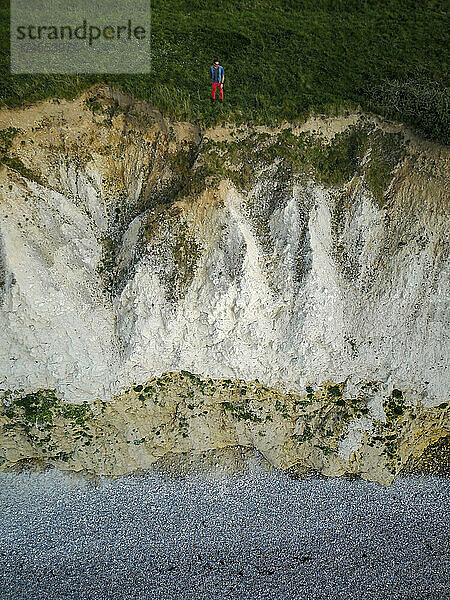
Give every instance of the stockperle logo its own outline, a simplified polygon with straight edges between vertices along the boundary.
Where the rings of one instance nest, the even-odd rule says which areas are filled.
[[[11,73],[150,73],[150,20],[151,8],[149,0],[102,0],[101,5],[88,0],[11,0]]]

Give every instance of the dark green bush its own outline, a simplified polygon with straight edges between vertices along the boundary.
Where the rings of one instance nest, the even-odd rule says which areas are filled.
[[[410,79],[403,81],[385,79],[366,91],[369,104],[373,110],[391,118],[404,121],[412,125],[423,134],[432,139],[438,140],[448,145],[450,141],[450,121],[449,117],[450,97],[450,88],[443,85],[437,81]]]

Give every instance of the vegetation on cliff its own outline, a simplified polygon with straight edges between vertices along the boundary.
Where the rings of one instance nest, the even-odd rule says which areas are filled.
[[[17,105],[47,97],[73,97],[81,90],[99,81],[111,83],[138,98],[148,100],[170,117],[209,124],[227,120],[266,122],[301,119],[313,111],[331,114],[360,107],[404,122],[416,128],[424,135],[448,144],[449,138],[448,46],[446,39],[448,28],[448,11],[443,0],[416,1],[412,0],[318,0],[312,4],[303,0],[239,0],[235,2],[203,0],[152,0],[152,54],[151,73],[146,75],[11,75],[9,71],[9,2],[2,0],[0,4],[1,24],[0,68],[2,83],[0,103]],[[212,112],[209,102],[208,68],[214,55],[219,56],[226,69],[225,105]]]
[[[232,449],[238,446],[255,448],[275,467],[289,470],[291,474],[301,475],[313,470],[328,476],[355,474],[383,483],[390,483],[406,464],[410,467],[428,446],[448,436],[448,406],[445,402],[434,408],[428,408],[406,401],[402,390],[395,388],[384,400],[384,420],[374,415],[370,402],[380,389],[376,381],[365,382],[359,390],[349,395],[344,382],[323,381],[320,385],[309,383],[301,393],[277,390],[255,381],[205,378],[181,369],[180,373],[168,372],[125,389],[109,403],[98,399],[93,403],[67,404],[59,399],[55,389],[39,389],[31,392],[7,390],[0,394],[0,471],[28,465],[51,465],[64,469],[111,475],[119,475],[150,468],[161,458],[169,454],[189,455],[214,450]],[[359,431],[349,450],[345,452],[346,440]]]

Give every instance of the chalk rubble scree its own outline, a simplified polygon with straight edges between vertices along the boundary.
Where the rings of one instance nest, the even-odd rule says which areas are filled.
[[[449,436],[448,359],[445,304],[448,280],[448,205],[445,182],[450,150],[420,139],[404,128],[361,113],[338,118],[317,118],[276,128],[223,125],[205,131],[190,123],[171,122],[151,106],[104,87],[96,87],[74,100],[48,101],[18,110],[1,110],[0,225],[1,229],[0,302],[1,469],[8,470],[26,464],[53,465],[61,469],[114,476],[142,471],[176,457],[188,464],[203,456],[235,457],[237,449],[256,450],[268,465],[299,474],[314,472],[329,476],[352,474],[387,484],[430,446]]]

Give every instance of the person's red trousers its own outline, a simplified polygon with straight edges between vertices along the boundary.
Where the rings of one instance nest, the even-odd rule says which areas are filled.
[[[215,94],[217,86],[219,86],[220,98],[222,101],[223,99],[223,88],[222,88],[220,83],[217,83],[213,82],[212,85],[212,99],[215,99]]]

